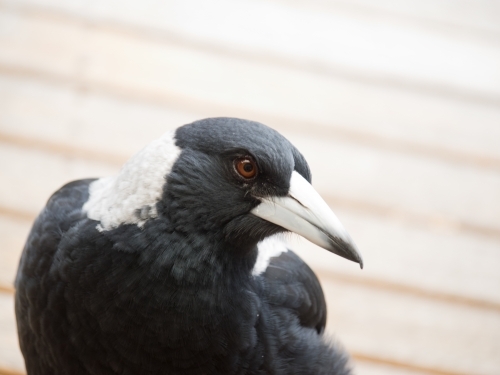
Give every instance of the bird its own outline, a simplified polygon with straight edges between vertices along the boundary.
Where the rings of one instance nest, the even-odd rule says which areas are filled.
[[[295,233],[331,252],[364,266],[359,250],[336,216],[311,184],[311,171],[303,155],[279,132],[259,122],[227,117],[199,120],[167,132],[130,158],[115,176],[78,180],[66,184],[52,195],[34,223],[22,253],[15,281],[15,308],[19,341],[28,375],[50,375],[167,374],[182,375],[215,374],[351,374],[352,365],[348,354],[341,344],[324,334],[326,319],[326,303],[320,283],[311,268],[292,251],[285,241],[286,233]]]

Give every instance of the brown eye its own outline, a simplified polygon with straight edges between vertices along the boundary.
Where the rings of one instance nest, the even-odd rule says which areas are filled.
[[[234,164],[235,168],[239,175],[246,179],[251,179],[255,177],[257,173],[258,169],[256,163],[251,158],[247,156],[248,157],[244,157],[236,159],[235,158]]]

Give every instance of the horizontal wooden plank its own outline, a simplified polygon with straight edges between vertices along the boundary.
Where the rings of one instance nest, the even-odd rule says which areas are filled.
[[[417,25],[371,12],[358,12],[354,9],[330,4],[331,11],[310,6],[305,2],[261,2],[243,1],[235,3],[225,0],[212,1],[209,5],[198,0],[159,3],[153,0],[143,3],[128,1],[125,6],[117,7],[113,1],[108,0],[83,8],[73,8],[65,6],[62,1],[52,2],[52,8],[66,9],[95,22],[99,20],[110,23],[122,23],[141,26],[148,29],[166,30],[171,34],[225,46],[237,50],[255,51],[297,59],[306,63],[332,65],[343,70],[367,72],[390,79],[410,81],[459,89],[471,89],[496,95],[500,94],[497,67],[500,60],[498,49],[498,40],[491,40],[473,34],[464,39],[461,34],[439,32],[423,24]],[[297,22],[300,18],[300,28]]]
[[[356,276],[388,281],[435,291],[500,303],[500,294],[497,287],[500,283],[500,277],[496,269],[500,256],[500,243],[498,239],[481,236],[455,233],[451,237],[448,229],[436,226],[432,232],[426,227],[421,228],[389,217],[368,214],[343,208],[337,209],[333,207],[360,247],[365,257],[366,269],[361,273],[355,264],[341,259],[304,243],[297,246],[307,260],[326,271],[347,273]],[[37,212],[41,209],[50,195],[63,184],[73,179],[104,175],[111,175],[117,172],[118,166],[69,158],[55,154],[51,154],[3,145],[0,149],[0,162],[5,178],[10,183],[0,185],[0,206],[13,209]],[[23,223],[18,230],[11,230],[15,238],[11,240],[7,239],[10,232],[6,233],[7,243],[19,243],[19,234],[25,233],[26,227]],[[333,153],[318,147],[317,151],[324,155],[329,155]],[[322,190],[328,196],[334,190],[323,186]],[[375,184],[363,181],[362,183],[373,186]],[[314,164],[313,170],[321,167]],[[22,246],[14,245],[19,251]],[[450,172],[444,174],[450,178]],[[395,171],[391,166],[388,170]],[[340,193],[347,194],[347,190]],[[322,186],[320,182],[315,185]],[[328,174],[327,169],[323,173]]]
[[[233,115],[258,119],[280,118],[282,123],[296,123],[317,125],[325,129],[323,133],[333,132],[332,137],[346,137],[360,141],[360,133],[376,144],[380,143],[380,137],[385,140],[382,146],[395,141],[406,142],[402,150],[412,151],[411,145],[425,145],[428,149],[442,148],[446,152],[463,155],[461,161],[493,157],[499,165],[500,152],[497,146],[500,135],[497,125],[500,120],[500,110],[496,107],[485,106],[477,103],[465,103],[382,86],[375,86],[300,70],[240,59],[185,47],[166,40],[149,39],[99,27],[87,28],[84,23],[69,22],[62,19],[30,14],[23,16],[14,12],[3,12],[2,23],[9,26],[0,38],[0,63],[23,67],[58,77],[74,87],[83,87],[165,103],[207,115]]]
[[[165,132],[204,117],[198,113],[174,109],[97,93],[84,93],[73,85],[53,85],[30,79],[18,79],[0,74],[0,129],[2,133],[38,139],[55,144],[67,144],[69,149],[84,149],[104,155],[101,159],[109,159],[125,161],[134,153]],[[119,137],[119,142],[113,140]]]
[[[369,293],[358,287],[337,282],[329,282],[323,279],[322,283],[328,301],[329,311],[328,331],[334,333],[349,351],[368,354],[374,357],[389,359],[432,369],[446,373],[481,374],[497,374],[500,369],[500,314],[472,308],[460,308],[444,303],[429,303],[421,299],[405,295],[398,296],[380,291]]]

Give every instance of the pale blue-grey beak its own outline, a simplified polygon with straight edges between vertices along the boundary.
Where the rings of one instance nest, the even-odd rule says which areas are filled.
[[[363,269],[363,262],[355,244],[339,220],[326,203],[308,181],[295,171],[291,175],[289,194],[284,197],[261,198],[261,203],[251,211],[252,214],[298,234],[319,246],[342,257],[358,263]]]

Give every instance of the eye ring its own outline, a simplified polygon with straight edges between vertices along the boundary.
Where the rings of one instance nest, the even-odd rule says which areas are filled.
[[[250,180],[256,177],[258,172],[258,168],[256,162],[249,156],[245,156],[243,157],[239,157],[234,160],[234,166],[235,170],[238,174],[240,176],[246,180]]]

